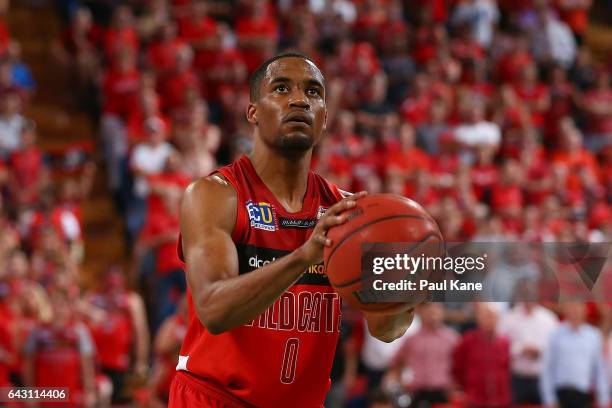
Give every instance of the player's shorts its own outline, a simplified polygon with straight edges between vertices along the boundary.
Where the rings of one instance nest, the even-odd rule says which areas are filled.
[[[194,407],[203,408],[245,408],[249,407],[238,400],[224,394],[204,381],[194,376],[183,371],[178,371],[171,385],[168,407],[173,408],[190,408]]]

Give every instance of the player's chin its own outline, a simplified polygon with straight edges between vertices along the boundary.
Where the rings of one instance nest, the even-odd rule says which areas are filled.
[[[288,154],[293,155],[306,152],[311,149],[314,145],[314,139],[311,134],[304,132],[298,131],[294,131],[282,135],[278,142],[278,146],[281,151]]]

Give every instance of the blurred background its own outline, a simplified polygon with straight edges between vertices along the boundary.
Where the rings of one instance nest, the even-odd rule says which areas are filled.
[[[264,59],[286,49],[310,55],[326,75],[329,133],[317,148],[312,167],[344,190],[399,193],[422,203],[436,218],[447,241],[610,242],[612,231],[612,4],[603,0],[46,0],[0,1],[0,379],[0,385],[61,386],[70,388],[70,404],[77,406],[164,406],[186,324],[184,275],[175,251],[179,233],[177,204],[187,183],[250,151],[252,130],[245,119],[249,75]],[[391,345],[370,338],[358,312],[346,308],[327,407],[485,407],[553,405],[574,407],[609,404],[612,378],[611,305],[605,301],[568,303],[429,304],[420,309],[409,333]],[[540,272],[536,259],[528,272],[516,265],[503,265],[509,288]]]

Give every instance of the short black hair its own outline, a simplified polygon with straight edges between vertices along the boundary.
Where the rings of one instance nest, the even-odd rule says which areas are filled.
[[[312,59],[305,55],[297,52],[285,52],[270,58],[262,63],[254,72],[251,77],[249,83],[250,101],[254,102],[258,100],[260,96],[261,83],[264,77],[266,72],[269,65],[276,61],[280,59],[287,58],[300,58],[310,62],[316,66],[316,65]],[[321,75],[323,77],[322,72]]]

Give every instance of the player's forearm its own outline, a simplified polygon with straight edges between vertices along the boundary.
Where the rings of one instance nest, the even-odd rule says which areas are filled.
[[[365,314],[370,334],[379,340],[389,343],[403,336],[406,331],[412,322],[414,314],[413,310],[393,315],[381,315]]]
[[[251,321],[257,317],[273,304],[275,300],[301,276],[309,265],[305,257],[301,256],[299,249],[288,255],[249,273],[218,281],[209,285],[199,294],[194,294],[197,312],[200,320],[211,334],[219,334]]]

